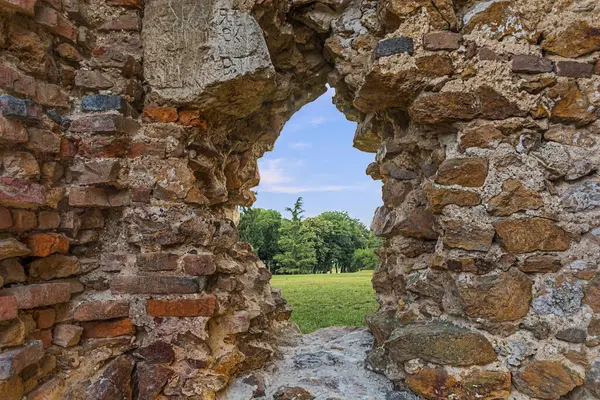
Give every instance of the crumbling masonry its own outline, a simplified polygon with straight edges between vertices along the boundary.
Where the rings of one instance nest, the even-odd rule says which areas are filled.
[[[213,399],[235,373],[260,367],[276,353],[276,338],[286,327],[290,309],[269,284],[270,275],[248,244],[238,242],[236,206],[252,204],[259,177],[256,160],[272,147],[284,124],[297,109],[325,92],[327,83],[336,89],[335,103],[348,119],[358,122],[354,146],[377,155],[366,173],[383,181],[383,204],[375,213],[373,230],[386,239],[373,280],[381,308],[367,320],[377,342],[367,358],[370,367],[428,399],[600,399],[600,184],[597,176],[600,157],[600,0],[146,0],[0,0],[0,322],[0,399]]]

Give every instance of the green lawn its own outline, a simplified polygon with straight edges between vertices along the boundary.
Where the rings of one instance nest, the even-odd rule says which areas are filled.
[[[357,273],[335,274],[285,275],[274,275],[270,283],[273,287],[282,289],[284,298],[293,306],[294,310],[291,318],[300,328],[303,333],[309,333],[324,327],[335,326],[356,326],[365,325],[364,317],[377,309],[378,305],[371,284],[372,271],[362,271]]]

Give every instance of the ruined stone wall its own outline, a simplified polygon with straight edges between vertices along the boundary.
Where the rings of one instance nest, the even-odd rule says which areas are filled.
[[[270,275],[247,244],[237,242],[237,205],[252,205],[259,178],[256,160],[272,147],[284,124],[297,109],[326,91],[326,82],[336,89],[335,103],[347,118],[359,123],[353,145],[376,155],[366,173],[383,181],[383,206],[376,211],[372,229],[386,240],[373,281],[381,307],[367,322],[377,341],[367,360],[370,367],[427,398],[600,399],[600,278],[595,277],[599,253],[600,200],[597,180],[600,94],[600,1],[341,0],[129,0],[0,0],[0,165],[0,256],[0,397],[39,399],[212,399],[234,374],[263,365],[276,352],[275,342],[288,327],[289,308],[268,283]]]

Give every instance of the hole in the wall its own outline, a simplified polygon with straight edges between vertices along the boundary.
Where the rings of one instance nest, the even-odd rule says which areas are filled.
[[[326,93],[297,112],[286,124],[272,152],[266,153],[259,163],[261,182],[256,189],[257,201],[250,209],[243,209],[240,226],[241,239],[250,242],[273,275],[271,286],[282,290],[283,296],[293,307],[292,319],[304,333],[331,326],[364,326],[364,316],[375,311],[378,305],[371,283],[372,271],[378,261],[375,252],[382,242],[368,230],[374,211],[381,203],[381,183],[373,180],[365,174],[366,167],[374,158],[373,154],[362,152],[351,146],[357,124],[345,119],[332,103],[334,89],[330,88]]]

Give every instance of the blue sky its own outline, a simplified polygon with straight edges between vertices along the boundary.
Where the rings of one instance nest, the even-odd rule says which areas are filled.
[[[381,183],[373,180],[365,174],[366,166],[374,160],[374,154],[362,152],[352,147],[352,141],[357,123],[347,121],[332,103],[333,89],[330,90],[315,101],[306,105],[291,118],[285,126],[272,151],[259,160],[261,183],[255,190],[258,194],[254,207],[271,208],[279,211],[285,216],[290,217],[284,212],[285,207],[291,207],[298,197],[303,197],[307,216],[314,216],[325,211],[346,211],[352,216],[359,219],[369,227],[375,208],[381,204]]]

